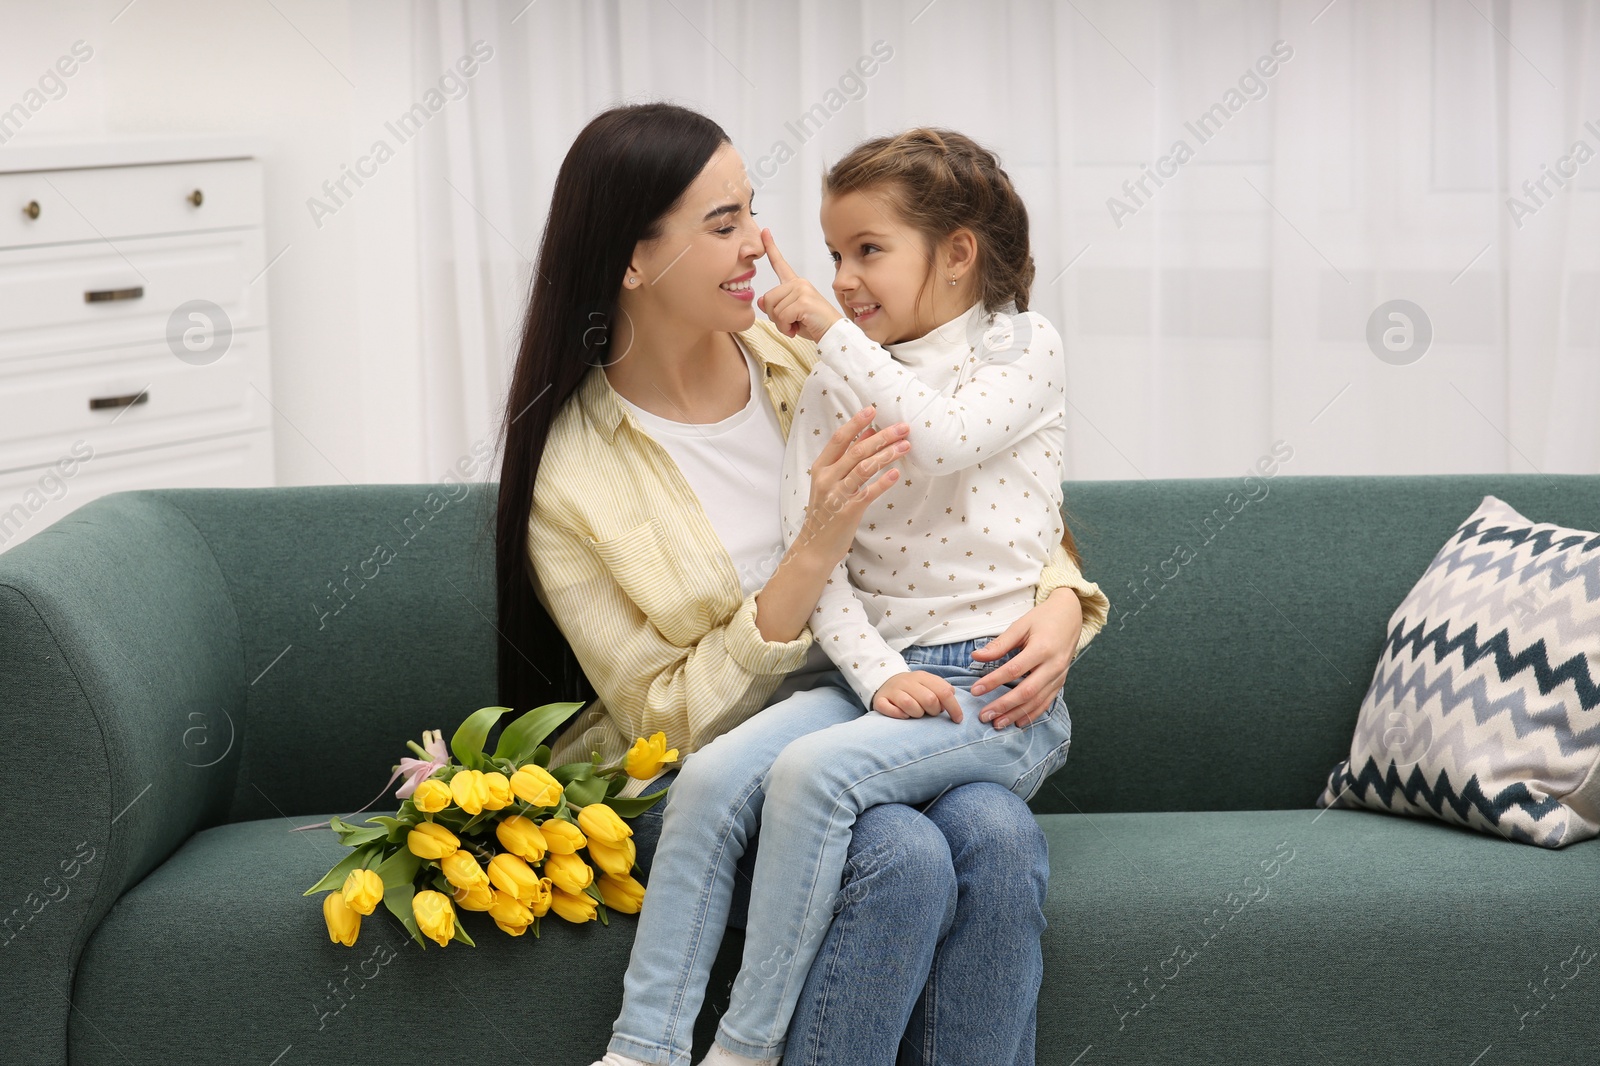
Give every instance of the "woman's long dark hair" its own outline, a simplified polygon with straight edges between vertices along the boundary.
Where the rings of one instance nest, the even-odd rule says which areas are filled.
[[[605,363],[620,288],[637,243],[658,237],[662,222],[728,136],[716,122],[688,108],[659,102],[616,107],[593,118],[576,138],[559,170],[530,288],[528,306],[501,427],[501,464],[495,525],[499,704],[518,712],[550,702],[591,701],[597,696],[563,637],[538,600],[527,573],[527,531],[537,474],[554,418],[591,368]]]

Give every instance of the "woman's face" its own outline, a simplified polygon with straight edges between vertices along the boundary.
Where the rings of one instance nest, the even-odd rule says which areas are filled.
[[[870,192],[854,191],[824,197],[820,213],[821,226],[836,270],[832,288],[841,311],[852,319],[873,341],[886,345],[925,335],[940,320],[930,319],[932,294],[923,295],[924,314],[918,316],[915,310],[918,294],[927,292],[931,260],[919,233],[903,223],[888,202]]]
[[[741,157],[731,145],[725,143],[716,151],[672,212],[662,221],[662,234],[657,240],[637,244],[630,273],[639,279],[633,286],[624,285],[621,293],[630,314],[646,333],[653,328],[643,323],[674,323],[697,330],[737,332],[750,328],[755,321],[754,290],[755,261],[765,253],[751,207],[753,193]]]

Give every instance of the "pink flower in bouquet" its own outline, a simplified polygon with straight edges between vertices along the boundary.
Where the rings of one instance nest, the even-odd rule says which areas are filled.
[[[448,752],[440,730],[428,730],[423,733],[424,745],[420,750],[414,742],[408,742],[408,746],[430,757],[426,760],[402,756],[399,766],[399,772],[404,779],[395,792],[397,798],[404,799],[409,798],[419,785],[448,763]]]

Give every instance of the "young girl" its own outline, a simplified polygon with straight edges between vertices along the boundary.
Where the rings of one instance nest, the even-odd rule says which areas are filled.
[[[600,1066],[684,1063],[719,933],[714,900],[726,897],[747,842],[730,827],[741,809],[760,807],[760,844],[750,896],[743,964],[707,1063],[776,1063],[808,969],[832,918],[855,817],[875,803],[928,801],[957,784],[993,780],[1028,800],[1066,758],[1072,730],[1063,698],[1027,727],[990,726],[981,710],[1004,689],[979,682],[1009,656],[978,663],[972,654],[1032,608],[1041,571],[1060,537],[1065,420],[1063,347],[1050,322],[1025,308],[1032,275],[1025,208],[991,153],[950,131],[920,129],[867,142],[836,164],[825,178],[821,225],[837,266],[833,288],[846,319],[790,268],[765,230],[762,239],[780,282],[759,304],[782,332],[817,341],[820,357],[798,400],[786,450],[782,522],[787,546],[803,526],[810,467],[834,430],[864,405],[910,427],[907,475],[871,504],[809,623],[814,637],[836,667],[803,696],[763,710],[686,758],[669,800],[612,1042]]]

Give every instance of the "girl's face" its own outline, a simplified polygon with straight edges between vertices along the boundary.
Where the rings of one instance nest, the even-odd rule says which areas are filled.
[[[932,283],[935,263],[920,234],[902,221],[888,201],[872,192],[853,191],[825,197],[821,207],[821,226],[836,269],[832,287],[841,311],[877,343],[887,345],[921,337],[970,305],[970,301],[951,311],[948,307],[965,288],[962,276],[947,295]],[[916,305],[921,294],[920,314]]]
[[[756,259],[764,254],[759,228],[752,215],[753,192],[740,156],[730,144],[720,146],[676,206],[663,220],[659,239],[637,244],[629,272],[639,280],[631,287],[619,278],[624,303],[631,318],[647,331],[646,322],[675,323],[697,331],[739,332],[752,327],[755,317],[753,280]]]

